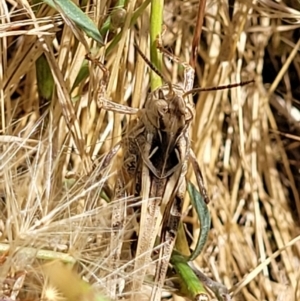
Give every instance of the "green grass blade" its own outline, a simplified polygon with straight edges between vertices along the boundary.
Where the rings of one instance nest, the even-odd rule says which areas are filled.
[[[67,17],[71,20],[87,34],[87,35],[95,40],[102,45],[104,45],[102,36],[101,35],[97,27],[91,19],[77,6],[70,0],[42,0],[50,6],[59,11],[61,9]],[[59,6],[59,9],[56,7]]]
[[[194,207],[196,211],[201,225],[201,229],[196,246],[194,250],[190,256],[188,260],[191,261],[198,257],[198,256],[201,252],[207,240],[208,233],[210,229],[211,225],[211,219],[209,211],[207,206],[203,198],[193,184],[189,182],[188,185],[188,190],[193,206]]]

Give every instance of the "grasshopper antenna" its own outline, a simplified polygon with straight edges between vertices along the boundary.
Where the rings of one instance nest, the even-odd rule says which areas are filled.
[[[173,91],[172,86],[172,84],[167,80],[166,79],[153,63],[150,62],[150,61],[144,54],[140,49],[136,43],[134,45],[136,49],[139,54],[144,60],[150,68],[153,71],[159,76],[163,79],[163,81],[167,83],[169,85],[170,91]]]
[[[237,83],[226,85],[219,86],[215,87],[197,88],[192,89],[184,93],[183,97],[187,96],[187,95],[199,92],[210,91],[222,90],[227,89],[234,88],[239,86],[243,86],[247,85],[251,83],[254,83],[254,80],[250,80],[248,81]]]

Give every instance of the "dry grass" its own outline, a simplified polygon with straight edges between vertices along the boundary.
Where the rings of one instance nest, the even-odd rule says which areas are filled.
[[[207,4],[195,86],[216,86],[255,78],[255,84],[226,91],[203,93],[195,97],[197,114],[193,129],[193,147],[203,171],[211,199],[210,209],[213,227],[203,253],[196,262],[205,272],[231,289],[235,300],[300,300],[299,284],[300,258],[299,226],[300,208],[299,144],[300,54],[300,7],[298,2],[281,3],[265,0],[257,2],[253,1],[233,2],[229,8],[228,2],[214,1]],[[1,16],[0,35],[0,94],[1,98],[0,117],[0,295],[23,300],[58,300],[62,297],[40,275],[40,264],[50,258],[59,258],[66,261],[77,261],[77,268],[87,281],[98,284],[107,295],[103,283],[110,258],[107,248],[109,241],[111,205],[106,203],[100,196],[107,179],[111,179],[116,171],[116,165],[103,171],[101,157],[120,139],[124,123],[124,116],[99,110],[95,104],[102,73],[96,66],[90,65],[88,78],[71,90],[88,49],[74,39],[74,28],[66,26],[60,17],[46,6],[37,13],[26,0],[2,1],[0,5]],[[105,53],[104,48],[94,50],[111,73],[105,94],[114,101],[136,107],[141,107],[148,90],[148,69],[133,47],[135,38],[144,53],[149,56],[148,36],[149,17],[146,11],[134,27],[129,27],[135,1],[130,1],[121,39],[117,45]],[[189,61],[193,26],[195,24],[197,1],[166,1],[164,22],[167,28],[163,38],[164,45],[184,60]],[[44,52],[53,74],[55,89],[53,95],[41,98],[37,89],[36,61]],[[93,1],[98,3],[88,9],[89,15],[101,25],[109,10],[106,1]],[[182,78],[182,67],[172,64],[166,59],[165,73],[176,83]],[[189,217],[195,239],[200,231],[196,218]],[[91,41],[79,34],[79,40],[85,39],[89,49],[96,47]]]

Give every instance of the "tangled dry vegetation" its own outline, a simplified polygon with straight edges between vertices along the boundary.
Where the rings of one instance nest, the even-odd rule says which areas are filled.
[[[104,171],[100,168],[103,156],[119,140],[128,120],[125,116],[97,109],[96,100],[103,73],[95,64],[83,65],[87,50],[82,42],[84,38],[94,54],[103,60],[110,74],[105,94],[114,101],[134,107],[142,107],[149,87],[149,70],[134,48],[134,40],[149,58],[149,11],[145,10],[134,26],[129,26],[133,11],[142,1],[129,1],[121,40],[112,47],[96,48],[96,44],[79,33],[75,39],[75,28],[66,24],[59,14],[45,4],[38,11],[25,0],[2,0],[0,6],[1,11],[0,40],[1,67],[0,92],[1,96],[0,181],[0,297],[12,300],[58,300],[63,298],[41,274],[41,264],[51,259],[61,259],[67,262],[77,262],[76,269],[88,282],[97,284],[106,295],[104,282],[110,256],[106,248],[109,243],[110,207],[102,193],[118,169],[118,156],[114,165]],[[276,2],[269,0],[254,1],[208,1],[206,11],[196,73],[195,86],[214,86],[254,79],[256,83],[243,87],[195,95],[196,117],[193,127],[192,144],[203,172],[211,200],[209,207],[212,218],[212,227],[204,252],[195,262],[203,271],[232,290],[234,300],[300,300],[299,284],[300,258],[299,226],[300,208],[299,192],[300,182],[299,114],[300,86],[300,3],[296,1]],[[165,32],[163,36],[163,44],[183,60],[189,60],[198,1],[178,1],[166,1],[164,9]],[[101,27],[112,6],[110,1],[90,1],[86,11]],[[182,67],[165,59],[164,74],[177,84],[182,78]],[[195,239],[199,232],[199,223],[190,208],[185,220],[192,235]],[[120,28],[106,36],[108,46]],[[48,81],[46,60],[55,82]],[[80,70],[88,71],[88,77],[77,78]],[[191,171],[188,177],[194,181]]]

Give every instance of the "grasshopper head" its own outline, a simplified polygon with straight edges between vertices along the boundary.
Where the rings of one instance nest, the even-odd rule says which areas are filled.
[[[172,133],[170,134],[176,135],[193,120],[194,114],[194,105],[191,97],[184,97],[185,92],[181,86],[177,85],[171,85],[167,84],[158,88],[149,95],[146,101],[145,106],[146,112],[148,119],[154,127],[162,131]]]

